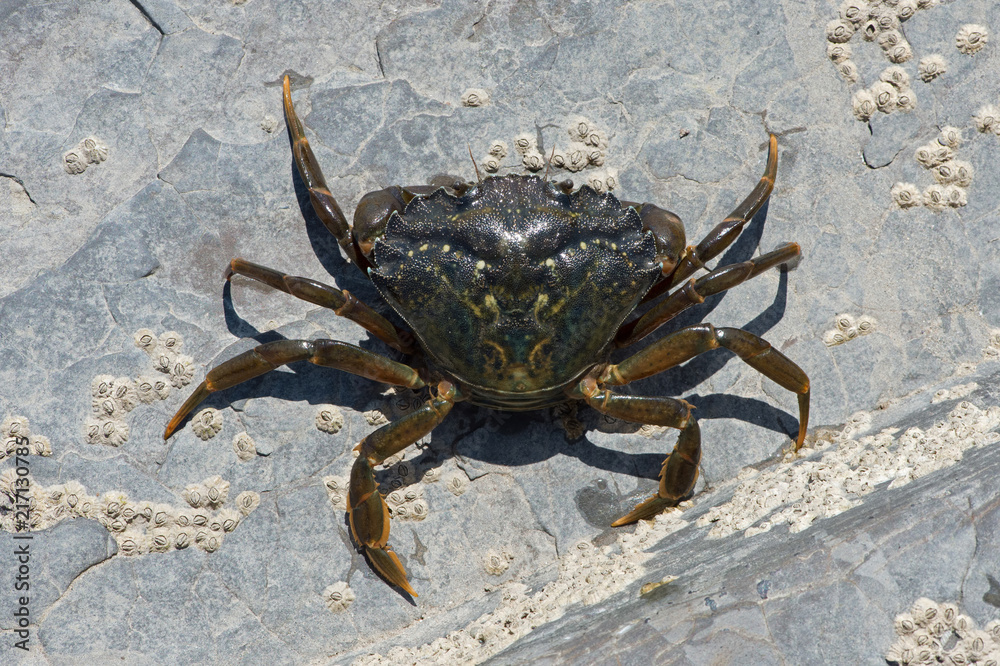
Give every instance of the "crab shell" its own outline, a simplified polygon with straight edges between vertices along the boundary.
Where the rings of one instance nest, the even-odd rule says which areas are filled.
[[[394,211],[374,246],[370,277],[383,296],[414,331],[425,353],[438,369],[458,381],[471,403],[510,410],[534,409],[565,401],[564,387],[576,381],[597,363],[605,360],[615,333],[661,273],[652,232],[644,231],[638,213],[608,193],[600,194],[586,186],[570,194],[535,176],[491,176],[457,198],[443,189],[409,201],[402,214]]]

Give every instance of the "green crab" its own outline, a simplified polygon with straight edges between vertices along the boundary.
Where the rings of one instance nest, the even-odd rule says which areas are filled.
[[[747,198],[698,245],[688,247],[680,218],[654,205],[620,201],[610,194],[530,176],[509,175],[445,187],[391,187],[364,195],[350,225],[328,189],[292,103],[288,76],[283,85],[284,107],[296,165],[317,214],[347,255],[369,278],[410,330],[401,329],[346,291],[306,278],[293,276],[237,258],[231,261],[226,278],[238,273],[349,318],[395,350],[413,356],[409,365],[334,339],[284,340],[262,344],[214,368],[169,422],[163,438],[169,438],[185,418],[207,396],[293,362],[304,360],[396,386],[431,389],[424,406],[362,438],[350,477],[348,508],[351,534],[373,568],[389,582],[416,597],[403,566],[388,543],[391,515],[374,476],[374,467],[431,432],[460,400],[501,410],[532,410],[580,400],[603,414],[633,422],[679,428],[679,439],[660,470],[658,492],[612,524],[618,526],[653,516],[687,497],[695,486],[701,454],[700,431],[689,402],[669,397],[625,395],[611,389],[669,369],[709,350],[723,346],[781,386],[798,394],[800,423],[794,449],[802,447],[808,422],[810,380],[795,363],[750,332],[703,323],[673,332],[618,363],[609,362],[610,351],[636,343],[683,310],[774,267],[796,262],[801,252],[794,242],[748,261],[714,268],[697,278],[691,276],[731,244],[772,193],[777,165],[777,138],[771,134],[765,175]],[[651,305],[641,316],[631,316],[643,302]]]

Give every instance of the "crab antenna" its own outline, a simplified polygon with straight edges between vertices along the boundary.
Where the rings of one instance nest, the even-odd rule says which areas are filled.
[[[471,145],[467,142],[467,146],[470,158],[472,160],[477,177],[477,181],[480,183],[483,182],[475,160],[472,153],[471,149]]]
[[[554,156],[555,148],[554,143],[549,158],[546,163],[546,169],[544,177],[544,182],[548,182],[549,169],[551,165],[552,160]]]

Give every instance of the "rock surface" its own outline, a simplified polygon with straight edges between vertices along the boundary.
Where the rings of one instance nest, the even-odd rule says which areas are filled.
[[[530,156],[571,155],[581,117],[608,139],[598,163],[553,175],[606,186],[628,201],[653,201],[684,218],[690,243],[699,240],[751,190],[763,169],[768,131],[779,135],[780,167],[772,200],[721,260],[739,262],[794,239],[804,258],[792,273],[768,272],[683,314],[662,330],[708,321],[762,335],[808,372],[812,385],[812,427],[837,426],[837,447],[890,427],[928,429],[966,400],[984,412],[996,404],[1000,277],[1000,141],[987,119],[1000,82],[996,18],[985,0],[934,4],[865,42],[862,22],[848,42],[828,42],[838,9],[798,2],[721,8],[698,2],[366,3],[153,0],[58,4],[16,0],[0,4],[0,378],[2,435],[28,448],[27,464],[0,450],[0,486],[27,466],[34,490],[29,652],[17,650],[14,580],[0,596],[0,654],[24,663],[149,662],[379,663],[434,658],[502,663],[779,661],[880,663],[894,640],[893,618],[922,597],[956,604],[982,627],[996,615],[995,447],[983,441],[958,462],[897,488],[887,479],[848,496],[844,512],[800,528],[765,515],[740,533],[712,540],[703,518],[728,507],[752,465],[771,470],[797,427],[794,396],[720,349],[634,386],[636,394],[681,396],[697,406],[704,442],[702,473],[693,505],[650,526],[612,530],[607,525],[652,491],[674,434],[601,419],[591,412],[503,414],[460,404],[432,435],[379,475],[384,487],[400,491],[391,539],[420,597],[401,597],[374,575],[350,544],[341,490],[355,444],[383,419],[399,418],[419,397],[301,362],[216,395],[166,444],[162,427],[209,368],[263,341],[327,336],[385,353],[386,347],[337,315],[241,278],[226,285],[221,272],[233,256],[337,285],[384,311],[376,289],[345,259],[312,210],[292,162],[281,106],[280,79],[292,76],[295,103],[334,196],[349,213],[364,193],[391,184],[424,184],[448,174],[474,179],[469,150],[483,169],[496,140],[509,146],[498,173],[524,173]],[[949,126],[960,130],[946,162],[969,164],[965,185],[916,156]],[[858,120],[858,100],[883,91],[898,104],[907,89],[912,106]],[[14,513],[0,509],[0,571],[15,571]],[[970,56],[956,49],[956,34],[967,25],[986,26],[992,40]],[[878,87],[901,42],[913,51],[902,66],[909,87]],[[903,208],[892,199],[896,183],[913,183],[924,205]],[[936,54],[947,64],[945,73],[924,82],[918,62]],[[532,149],[518,153],[514,138],[527,134]],[[641,584],[677,578],[639,596]]]

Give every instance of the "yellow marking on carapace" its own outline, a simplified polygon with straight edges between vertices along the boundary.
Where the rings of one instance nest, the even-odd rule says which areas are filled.
[[[411,250],[407,252],[407,256],[412,257],[413,255],[413,251]]]
[[[500,357],[502,365],[507,365],[507,359],[505,351],[503,347],[497,343],[487,339],[483,339],[484,344],[485,344],[495,348]]]
[[[476,269],[479,270],[483,270],[486,266],[486,264],[484,260],[479,260],[476,265]]]
[[[544,262],[547,267],[553,268],[555,265],[555,261],[551,258],[549,258]]]
[[[425,243],[418,249],[422,252],[427,250],[429,246],[427,243]]]
[[[543,363],[536,359],[536,354],[541,354],[541,347],[552,339],[550,337],[546,337],[533,346],[532,350],[529,352],[528,359],[531,366],[537,368],[542,367]]]
[[[534,310],[534,315],[537,322],[541,323],[540,310],[547,305],[549,299],[547,294],[543,293],[540,293],[537,298],[535,303]]]
[[[611,246],[612,250],[617,250],[617,244],[613,242],[612,241]]]
[[[443,252],[449,252],[450,250],[450,245],[446,244],[441,248]]]
[[[581,250],[585,250],[587,249],[587,245],[586,242],[582,242],[582,240],[579,245]]]

